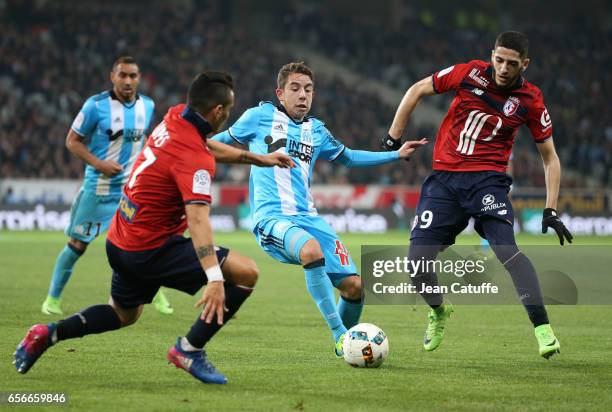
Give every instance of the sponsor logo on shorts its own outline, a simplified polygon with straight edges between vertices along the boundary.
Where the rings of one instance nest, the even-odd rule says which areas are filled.
[[[482,199],[482,204],[485,205],[490,205],[494,203],[495,202],[495,198],[494,196],[490,194],[486,194]]]
[[[485,206],[481,208],[482,212],[492,211],[493,210],[502,209],[507,207],[506,203],[504,202],[495,203],[495,197],[491,194],[486,194],[482,199],[482,204]],[[500,215],[504,215],[508,212],[506,210],[496,212]]]
[[[335,250],[334,254],[338,256],[341,266],[347,266],[350,264],[349,255],[347,250],[345,246],[337,239],[335,241]]]

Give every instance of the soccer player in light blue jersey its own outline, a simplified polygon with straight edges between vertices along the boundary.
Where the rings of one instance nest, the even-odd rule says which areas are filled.
[[[101,232],[106,231],[118,206],[123,186],[130,172],[131,167],[142,147],[145,133],[151,122],[155,105],[152,99],[137,92],[140,79],[140,71],[136,60],[129,56],[121,56],[114,62],[110,76],[113,88],[88,98],[73,122],[66,139],[66,145],[69,151],[86,163],[84,180],[81,188],[73,202],[69,225],[64,233],[71,239],[57,257],[47,297],[42,305],[42,313],[47,314],[62,314],[60,303],[61,295],[72,273],[74,265],[87,249],[88,244],[96,238]],[[168,314],[172,313],[172,309],[161,290],[154,300],[157,311]]]
[[[399,150],[391,152],[375,152],[351,150],[333,137],[322,121],[307,115],[310,110],[314,93],[314,73],[302,62],[284,65],[278,75],[276,93],[280,106],[266,101],[248,110],[227,130],[215,136],[208,146],[215,152],[215,140],[227,143],[237,142],[247,146],[251,152],[262,153],[284,152],[293,157],[297,167],[291,169],[251,167],[250,182],[250,203],[254,233],[261,248],[273,258],[283,263],[300,264],[304,269],[307,288],[334,336],[336,354],[341,357],[343,337],[347,329],[358,323],[363,307],[361,281],[354,263],[346,248],[334,231],[317,213],[310,190],[314,164],[318,158],[352,167],[369,167],[384,164],[406,158],[420,146],[427,144],[426,140],[406,142]],[[338,289],[341,296],[336,305],[333,287]]]

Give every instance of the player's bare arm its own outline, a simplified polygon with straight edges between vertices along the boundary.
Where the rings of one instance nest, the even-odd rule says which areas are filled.
[[[67,136],[65,145],[70,152],[105,175],[107,177],[113,177],[123,170],[120,164],[114,161],[101,160],[91,153],[87,147],[83,142],[82,137],[71,128]]]
[[[560,161],[556,152],[552,137],[544,142],[536,145],[542,158],[545,175],[546,193],[546,208],[552,208],[556,210],[560,184],[561,168]]]
[[[408,89],[401,101],[396,112],[391,126],[388,133],[388,137],[383,138],[383,146],[389,150],[397,150],[399,147],[399,142],[412,113],[419,101],[424,96],[429,96],[435,94],[432,77],[430,75],[414,84]],[[389,137],[393,140],[388,140]],[[393,142],[394,139],[398,142]]]
[[[560,161],[556,152],[553,139],[551,138],[541,143],[536,144],[542,158],[545,175],[546,193],[546,207],[543,214],[542,228],[542,232],[546,233],[549,227],[553,229],[557,233],[561,246],[566,238],[571,244],[573,237],[558,216],[556,210],[560,184],[561,168]]]
[[[201,317],[205,322],[210,323],[216,313],[218,324],[223,324],[223,314],[225,306],[225,293],[223,284],[224,282],[215,251],[213,240],[212,229],[209,218],[210,206],[203,204],[188,204],[185,208],[188,227],[195,250],[203,269],[207,273],[208,279],[208,284],[204,290],[201,298],[196,302],[195,307],[204,306]],[[220,280],[217,276],[221,276]]]
[[[232,163],[251,164],[263,167],[272,167],[277,166],[283,168],[291,168],[295,167],[295,164],[289,156],[283,153],[277,152],[265,155],[258,154],[245,150],[236,148],[218,141],[209,139],[207,143],[215,158],[215,160],[221,163]]]

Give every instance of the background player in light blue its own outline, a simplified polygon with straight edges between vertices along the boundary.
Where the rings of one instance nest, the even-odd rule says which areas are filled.
[[[110,91],[106,91],[88,98],[73,122],[66,139],[66,145],[70,152],[86,162],[85,174],[82,186],[73,202],[69,226],[64,233],[71,239],[57,257],[47,297],[42,306],[42,312],[46,314],[62,314],[60,303],[61,294],[71,275],[76,261],[82,256],[90,242],[107,229],[111,219],[117,208],[124,183],[137,156],[142,148],[143,138],[153,116],[154,106],[152,99],[137,92],[140,79],[140,72],[136,60],[129,56],[122,56],[114,62],[110,76],[113,87]],[[172,309],[161,292],[156,297],[155,306],[161,313],[172,313]]]
[[[314,73],[303,63],[290,63],[282,67],[278,75],[276,94],[281,105],[277,106],[270,102],[262,102],[256,107],[247,110],[233,126],[213,138],[225,143],[237,142],[248,146],[250,151],[258,153],[287,152],[298,165],[292,169],[251,167],[250,184],[250,201],[254,235],[263,250],[275,259],[285,263],[300,264],[304,267],[307,288],[332,332],[336,347],[336,355],[342,355],[342,339],[347,329],[358,323],[363,307],[361,282],[354,263],[347,250],[334,231],[318,214],[314,206],[310,188],[315,160],[320,158],[341,163],[349,167],[364,167],[380,165],[407,157],[420,146],[426,144],[426,140],[406,142],[397,152],[374,152],[351,150],[335,139],[321,121],[307,115],[311,107],[314,91]],[[336,306],[333,287],[338,288],[341,296]],[[214,141],[208,144],[215,153]]]

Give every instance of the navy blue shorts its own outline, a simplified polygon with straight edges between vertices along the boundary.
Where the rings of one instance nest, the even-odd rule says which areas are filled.
[[[113,272],[112,276],[111,295],[114,301],[122,307],[130,308],[151,302],[161,286],[179,290],[193,295],[208,281],[197,256],[191,239],[180,236],[173,236],[157,249],[136,252],[122,250],[107,240],[106,247],[108,260]],[[226,248],[216,247],[216,252],[219,263],[222,266],[229,252]]]
[[[481,172],[458,172],[434,171],[423,183],[410,238],[426,238],[438,240],[443,245],[451,245],[455,243],[455,237],[467,227],[470,216],[476,219],[475,229],[484,238],[480,223],[481,219],[485,216],[495,218],[513,225],[514,219],[513,209],[508,196],[512,179],[504,173],[491,171]]]

